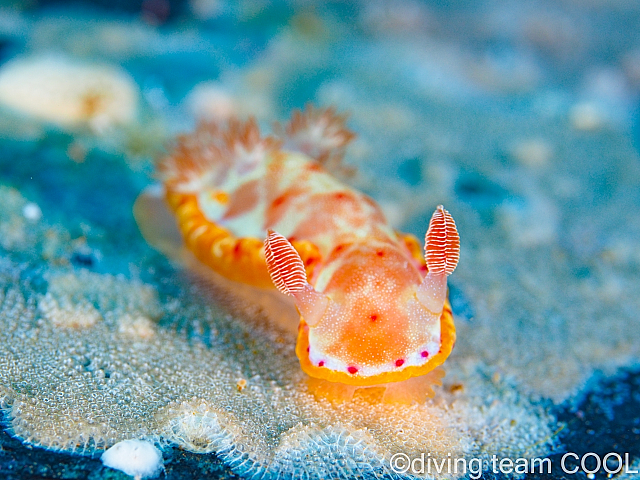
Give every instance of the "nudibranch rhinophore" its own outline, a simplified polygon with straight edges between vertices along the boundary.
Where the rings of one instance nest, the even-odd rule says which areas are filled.
[[[274,129],[279,135],[262,136],[254,119],[244,122],[232,119],[225,130],[214,124],[200,124],[195,133],[179,137],[171,153],[159,162],[158,171],[170,209],[174,212],[186,246],[203,263],[229,280],[264,288],[275,288],[292,298],[300,314],[296,352],[303,370],[312,377],[357,386],[379,385],[423,375],[445,362],[455,343],[455,329],[447,294],[447,277],[455,270],[459,257],[459,237],[451,214],[438,205],[426,233],[424,256],[416,237],[397,233],[388,225],[379,206],[372,199],[340,182],[325,170],[325,166],[339,164],[346,146],[354,137],[333,109],[308,109],[295,112],[289,124]]]

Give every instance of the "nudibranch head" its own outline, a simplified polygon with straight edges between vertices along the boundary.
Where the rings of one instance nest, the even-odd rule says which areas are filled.
[[[439,206],[431,220],[425,243],[425,255],[428,271],[424,277],[419,264],[399,245],[384,239],[372,239],[341,246],[340,250],[325,260],[321,272],[314,280],[315,287],[309,284],[301,260],[292,245],[281,235],[270,231],[265,242],[265,254],[272,279],[281,292],[293,296],[301,316],[296,350],[304,371],[314,377],[331,381],[363,386],[396,382],[427,373],[444,362],[453,348],[455,333],[451,311],[446,298],[446,277],[455,269],[459,256],[459,238],[453,219],[443,207]]]

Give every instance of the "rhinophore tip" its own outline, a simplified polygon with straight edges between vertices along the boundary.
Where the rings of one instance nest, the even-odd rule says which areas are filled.
[[[303,263],[298,253],[286,238],[273,230],[269,230],[264,243],[265,255],[268,271],[276,288],[284,294],[292,296],[304,290],[307,284],[306,274]]]
[[[454,220],[448,211],[441,205],[439,205],[431,218],[428,230],[425,239],[425,258],[429,273],[450,275],[455,269],[458,263],[459,257],[460,244],[459,235]]]

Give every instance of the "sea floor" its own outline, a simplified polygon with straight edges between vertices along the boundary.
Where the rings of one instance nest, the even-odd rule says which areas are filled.
[[[4,421],[0,439],[0,477],[10,479],[127,478],[99,462],[100,453],[120,439],[143,438],[162,448],[166,478],[361,478],[464,477],[464,472],[407,471],[392,462],[399,453],[413,459],[482,461],[483,469],[465,472],[470,478],[637,478],[640,467],[640,85],[640,9],[633,2],[573,1],[478,2],[356,1],[349,2],[192,0],[187,2],[156,1],[88,3],[15,2],[0,8],[0,405]],[[455,218],[461,237],[460,264],[448,281],[458,340],[434,397],[422,405],[382,405],[359,398],[338,405],[313,396],[292,349],[296,339],[272,324],[276,313],[229,297],[183,264],[151,248],[141,236],[132,212],[139,192],[155,182],[154,165],[178,133],[192,131],[198,121],[255,116],[265,132],[309,102],[345,113],[357,138],[346,152],[345,164],[357,172],[345,180],[380,203],[394,228],[423,237],[434,207],[443,203]],[[550,459],[552,473],[532,472],[530,460]],[[519,458],[529,461],[527,468],[508,470]],[[618,474],[615,454],[626,463]],[[609,455],[599,469],[592,463]]]

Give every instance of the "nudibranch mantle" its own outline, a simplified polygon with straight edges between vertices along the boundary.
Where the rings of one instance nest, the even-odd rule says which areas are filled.
[[[296,352],[303,370],[311,376],[331,381],[363,386],[397,382],[429,372],[446,360],[455,342],[455,327],[446,294],[446,277],[454,271],[459,255],[459,238],[452,216],[440,205],[433,214],[426,237],[424,258],[416,238],[395,232],[386,221],[380,207],[368,197],[344,184],[326,172],[324,165],[338,164],[346,145],[355,136],[344,127],[344,120],[331,109],[317,110],[310,107],[303,112],[295,112],[289,125],[275,128],[281,136],[261,136],[256,121],[230,121],[227,130],[212,124],[201,124],[194,134],[180,137],[173,151],[159,163],[158,171],[165,188],[166,196],[187,246],[200,261],[228,279],[263,288],[276,288],[292,298],[301,315]]]

